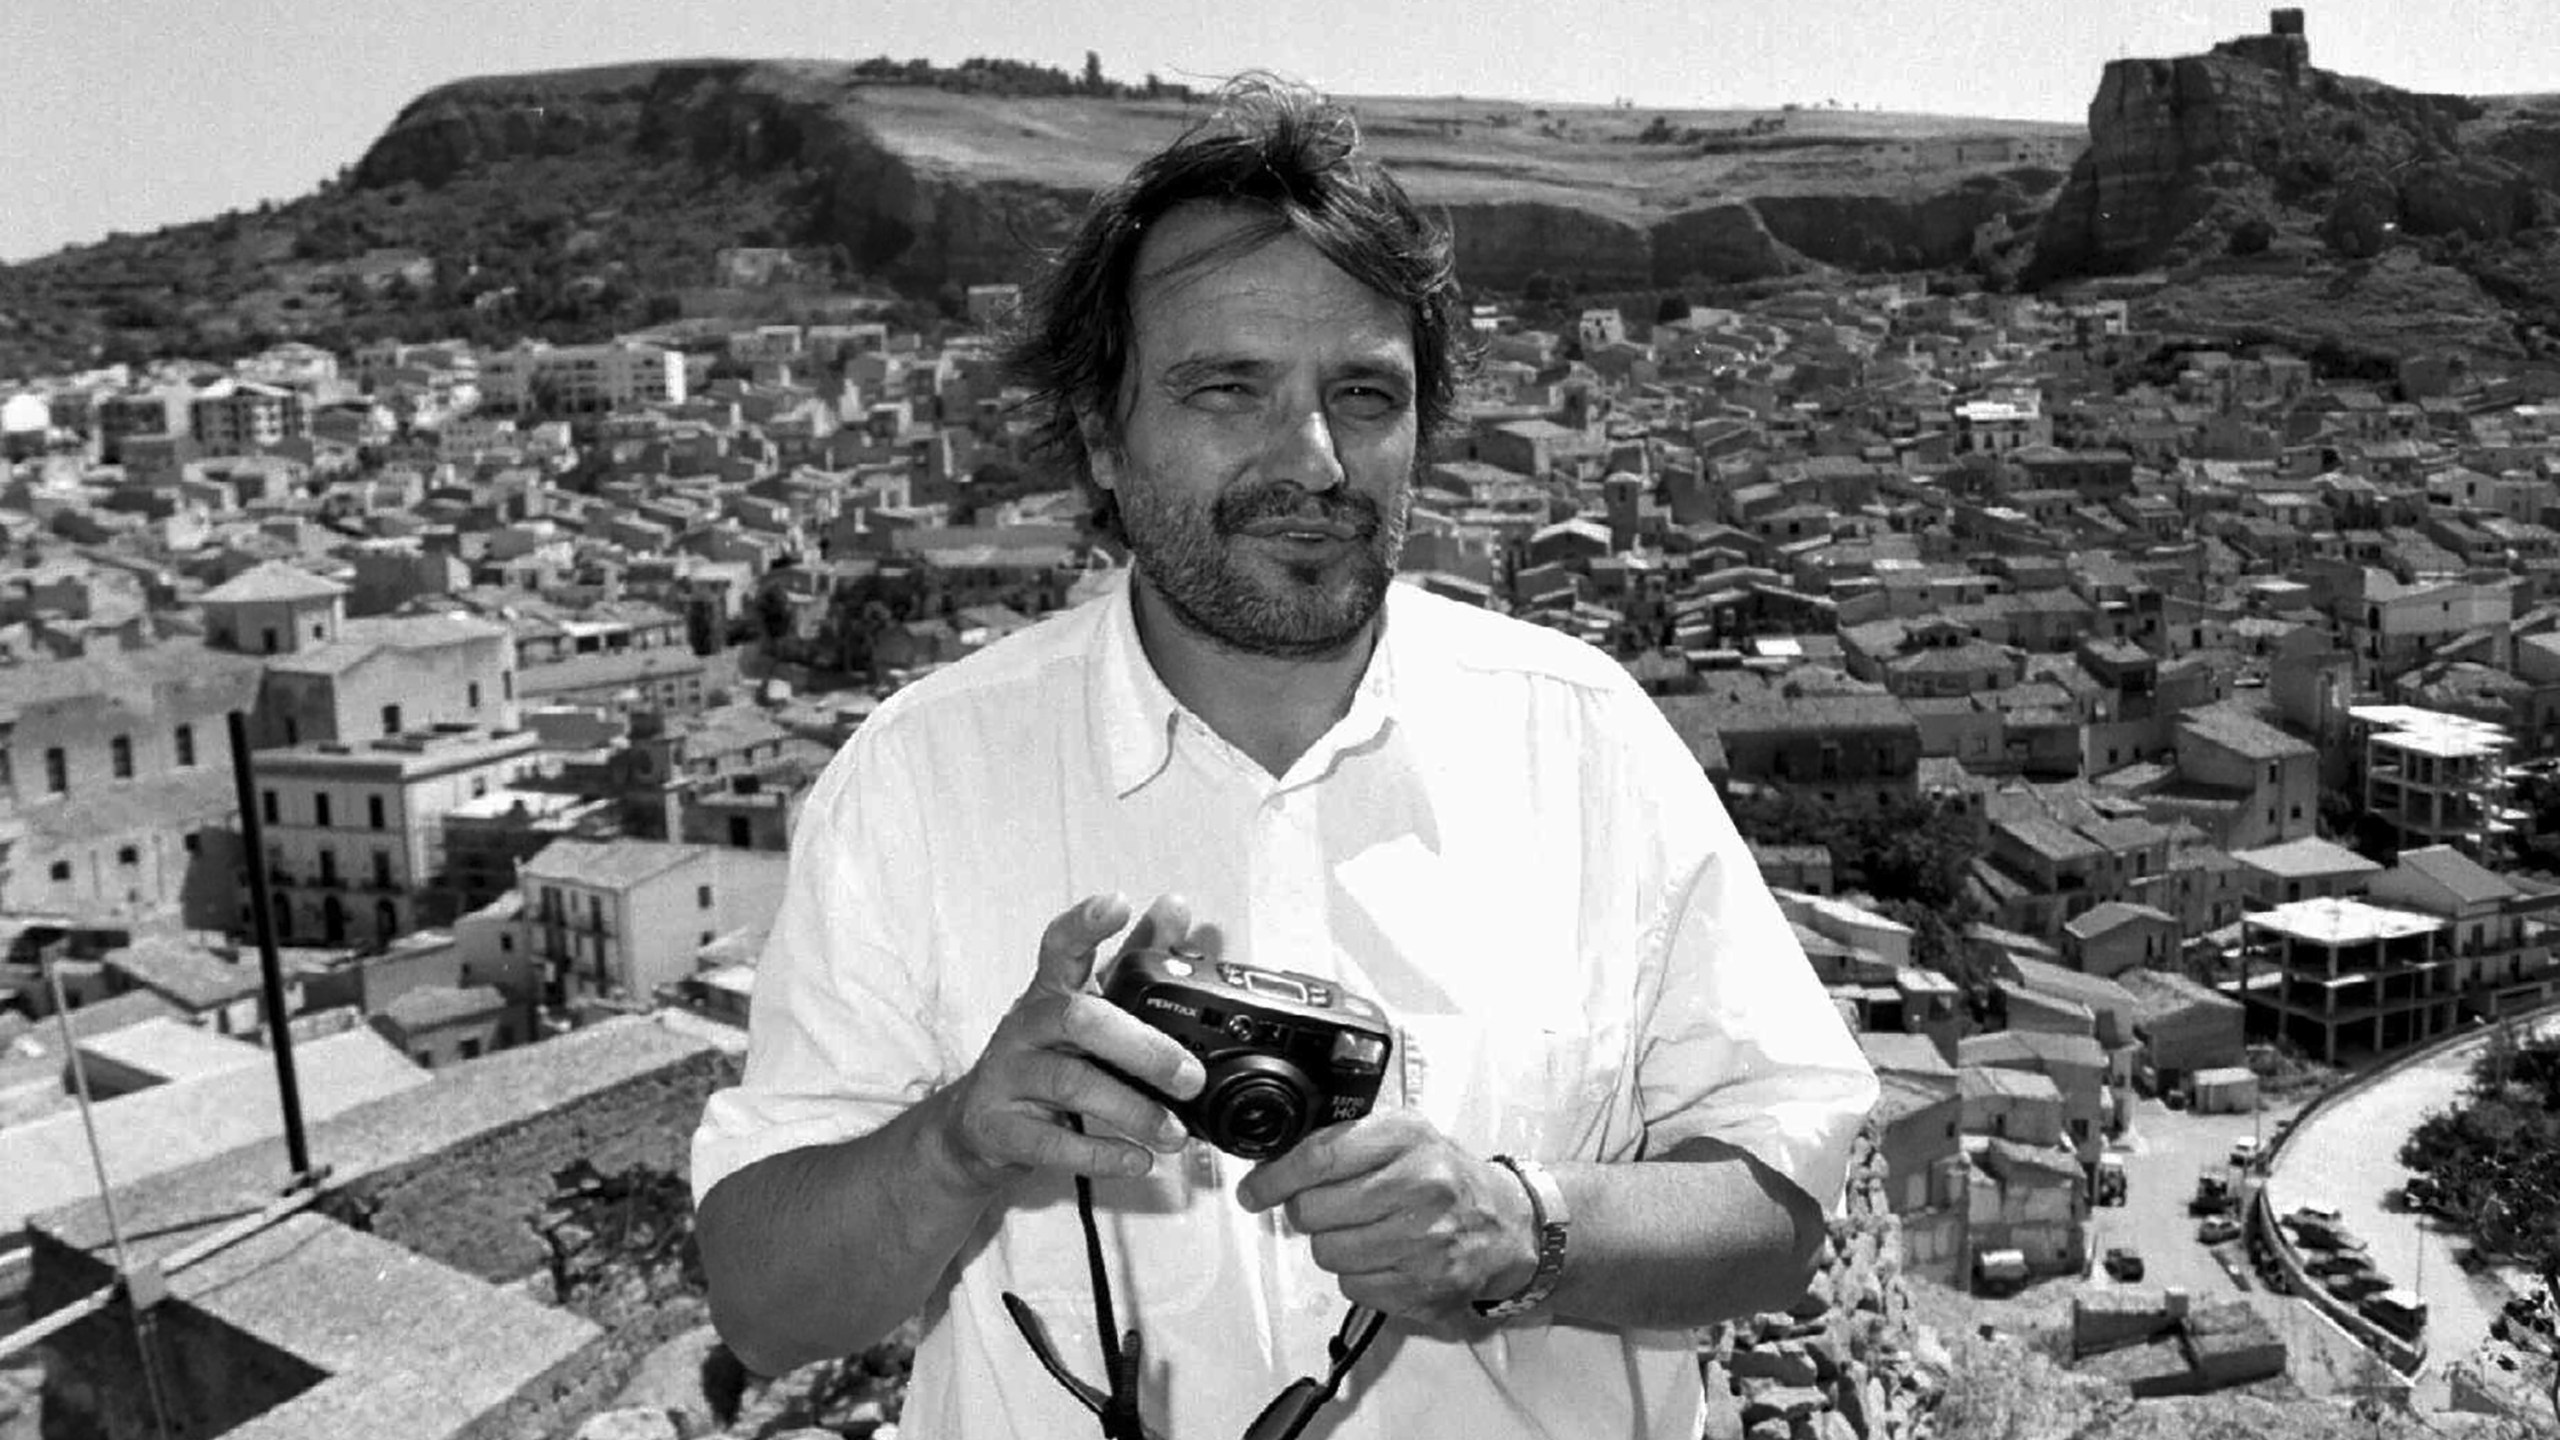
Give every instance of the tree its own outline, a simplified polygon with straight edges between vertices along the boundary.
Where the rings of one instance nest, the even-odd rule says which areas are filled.
[[[1082,81],[1083,90],[1088,94],[1099,95],[1107,93],[1108,87],[1097,51],[1087,50],[1085,57]]]

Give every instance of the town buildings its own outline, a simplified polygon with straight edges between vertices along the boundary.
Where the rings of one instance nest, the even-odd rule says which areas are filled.
[[[1575,635],[1621,661],[1725,797],[1822,980],[1886,1080],[1872,1134],[1916,1264],[1951,1276],[1992,1248],[2057,1274],[2084,1264],[2103,1162],[2137,1091],[2181,1094],[2270,1052],[2356,1065],[2555,995],[2550,768],[2560,729],[2560,436],[2538,374],[2447,376],[2418,399],[2269,350],[2231,351],[2149,331],[2136,304],[1814,286],[1674,322],[1597,304],[1528,325],[1489,304],[1472,317],[1488,353],[1418,477],[1402,581]],[[258,1043],[250,869],[293,964],[292,1025],[364,1059],[450,1073],[620,1012],[678,1006],[713,1028],[744,1024],[794,822],[827,758],[896,687],[1125,580],[1124,558],[1081,526],[1081,498],[1032,466],[1025,424],[983,344],[860,322],[755,321],[720,333],[488,348],[436,336],[51,377],[0,390],[0,927],[0,1018],[44,1013],[43,954],[82,1014]],[[238,1053],[149,1031],[97,1044],[120,1076],[210,1095]],[[257,856],[244,854],[226,731],[236,713],[254,750]],[[0,1123],[58,1108],[58,1077],[0,1068]],[[1018,302],[1000,285],[964,297],[981,320]],[[725,264],[760,273],[790,257],[740,249]],[[358,267],[388,277],[420,262],[395,253]]]

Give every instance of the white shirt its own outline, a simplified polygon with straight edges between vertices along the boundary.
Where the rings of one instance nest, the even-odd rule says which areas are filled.
[[[1406,1051],[1379,1102],[1412,1105],[1473,1154],[1621,1161],[1704,1133],[1744,1148],[1830,1209],[1876,1083],[1694,757],[1620,665],[1578,640],[1395,584],[1371,662],[1346,715],[1279,779],[1213,733],[1167,691],[1140,649],[1125,585],[909,686],[878,707],[817,782],[795,837],[791,879],[758,973],[744,1083],[712,1096],[693,1148],[695,1196],[758,1157],[866,1133],[967,1069],[1030,975],[1048,921],[1088,892],[1184,893],[1222,958],[1319,975],[1379,1001]],[[1197,1143],[1144,1178],[1095,1184],[1120,1325],[1144,1332],[1146,1422],[1174,1440],[1234,1437],[1291,1378],[1321,1374],[1345,1301],[1279,1212],[1248,1214],[1231,1194],[1248,1165]],[[1610,1330],[1531,1318],[1470,1344],[1388,1327],[1308,1433],[1317,1437],[1693,1436],[1701,1384],[1687,1333]],[[1095,1435],[1096,1423],[1035,1362],[998,1300],[1012,1289],[1037,1308],[1065,1364],[1096,1386],[1104,1380],[1074,1194],[1067,1178],[1035,1177],[1010,1194],[957,1256],[919,1347],[900,1429],[911,1440]]]

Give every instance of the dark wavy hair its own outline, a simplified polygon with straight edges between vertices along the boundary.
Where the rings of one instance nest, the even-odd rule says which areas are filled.
[[[1223,86],[1213,112],[1094,200],[1075,231],[1027,292],[1002,356],[1009,378],[1031,391],[1026,408],[1034,422],[1033,459],[1070,476],[1089,499],[1089,527],[1114,543],[1126,543],[1114,495],[1095,484],[1083,422],[1089,416],[1103,426],[1105,443],[1119,442],[1121,388],[1136,334],[1132,301],[1136,258],[1149,227],[1179,205],[1201,202],[1262,211],[1262,221],[1242,231],[1225,254],[1293,234],[1309,243],[1345,273],[1403,308],[1409,317],[1415,364],[1417,433],[1425,446],[1447,420],[1461,367],[1471,354],[1448,228],[1420,211],[1393,177],[1364,150],[1353,113],[1298,86],[1256,74]]]

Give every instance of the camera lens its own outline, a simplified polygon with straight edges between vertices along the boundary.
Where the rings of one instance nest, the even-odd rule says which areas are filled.
[[[1246,1159],[1264,1159],[1289,1149],[1305,1133],[1308,1108],[1303,1087],[1270,1073],[1247,1073],[1218,1089],[1207,1107],[1207,1134],[1221,1148]]]

